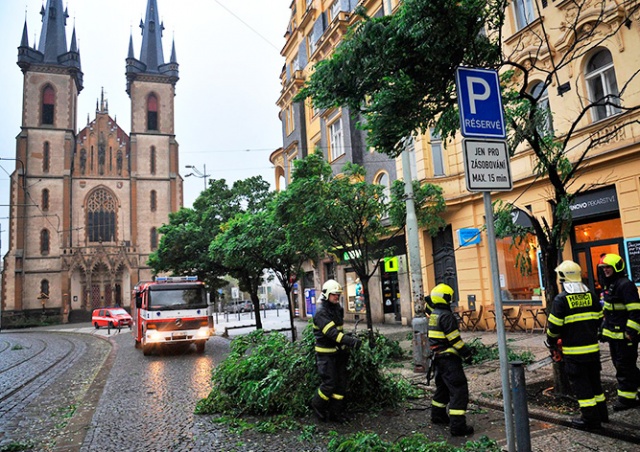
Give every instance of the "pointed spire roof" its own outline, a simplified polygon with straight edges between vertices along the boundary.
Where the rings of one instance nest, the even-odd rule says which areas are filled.
[[[172,48],[170,60],[170,63],[177,63],[177,59],[175,45],[175,37],[172,41]]]
[[[141,22],[142,34],[142,44],[140,56],[140,61],[146,65],[146,72],[159,72],[158,67],[164,64],[164,59],[162,45],[162,32],[165,26],[159,20],[159,16],[157,6],[157,0],[148,0],[146,15],[144,23]]]
[[[133,47],[133,40],[132,33],[130,33],[130,37],[129,44],[128,54],[127,58],[134,59],[135,57]]]
[[[27,22],[25,18],[25,24],[24,22],[22,37],[20,47],[24,47],[29,48],[28,37]]]
[[[72,33],[72,35],[70,47],[70,52],[74,52],[78,53],[78,49],[76,36],[76,32],[75,25],[74,25]]]
[[[58,63],[58,57],[63,54],[67,53],[67,46],[65,26],[68,15],[67,10],[63,9],[62,0],[47,0],[46,8],[41,9],[42,21],[42,29],[38,49],[44,56],[44,63]]]

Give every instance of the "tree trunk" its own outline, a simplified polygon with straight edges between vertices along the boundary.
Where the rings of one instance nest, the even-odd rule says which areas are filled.
[[[289,315],[291,331],[291,339],[294,343],[297,339],[296,335],[296,331],[294,323],[294,306],[293,301],[291,297],[292,292],[291,287],[287,285],[284,289],[287,297],[289,309]]]
[[[373,324],[372,320],[371,307],[369,295],[369,278],[358,275],[359,276],[364,289],[364,301],[366,312],[366,317],[370,348],[375,348],[375,338],[373,332]]]
[[[260,303],[259,298],[257,293],[251,293],[251,298],[254,308],[255,317],[256,323],[256,329],[263,329],[263,327],[260,314]]]

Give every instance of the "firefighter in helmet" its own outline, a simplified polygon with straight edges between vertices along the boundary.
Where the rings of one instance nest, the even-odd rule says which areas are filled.
[[[555,269],[561,288],[560,293],[554,298],[548,319],[547,344],[552,349],[557,348],[558,341],[562,340],[562,351],[566,372],[580,407],[581,416],[571,420],[573,427],[588,430],[593,430],[601,427],[601,422],[608,422],[608,415],[604,393],[601,382],[600,349],[598,339],[598,332],[602,318],[602,310],[596,297],[582,281],[581,266],[570,260],[565,260]]]
[[[451,436],[464,436],[473,434],[474,428],[466,424],[466,411],[469,400],[468,383],[462,366],[463,360],[471,364],[472,350],[462,341],[457,320],[452,311],[451,307],[454,291],[451,287],[445,284],[439,284],[432,289],[430,296],[433,309],[429,318],[428,333],[429,346],[433,354],[436,389],[432,400],[431,415],[431,421],[435,424],[449,424]],[[447,414],[447,405],[449,405],[449,413]]]
[[[324,283],[316,312],[313,318],[314,326],[316,361],[318,372],[321,378],[321,383],[311,402],[312,409],[320,421],[328,421],[343,422],[347,420],[344,414],[344,399],[347,386],[347,366],[349,354],[347,348],[358,348],[362,342],[356,337],[343,333],[343,320],[344,312],[340,302],[342,287],[337,281],[330,279]]]
[[[640,301],[637,288],[625,275],[625,263],[618,254],[607,254],[602,257],[599,265],[602,269],[604,274],[604,284],[601,296],[604,312],[604,319],[601,331],[601,340],[609,343],[611,358],[616,371],[616,377],[618,385],[617,399],[613,406],[614,411],[620,411],[635,407],[640,404],[637,398],[640,385],[640,371],[637,366],[639,337],[640,333]]]

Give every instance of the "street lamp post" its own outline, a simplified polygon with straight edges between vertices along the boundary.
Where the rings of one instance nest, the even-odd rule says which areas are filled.
[[[192,165],[185,165],[185,168],[191,169],[193,171],[190,173],[185,175],[185,177],[188,177],[193,176],[198,178],[202,178],[204,181],[204,188],[206,191],[207,187],[207,178],[211,176],[210,175],[206,173],[206,164],[203,164],[203,169],[202,173],[199,169]]]

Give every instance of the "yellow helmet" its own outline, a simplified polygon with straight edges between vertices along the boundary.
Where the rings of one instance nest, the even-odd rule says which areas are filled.
[[[582,282],[582,272],[581,268],[578,264],[573,261],[569,260],[564,260],[559,266],[555,268],[555,271],[558,275],[560,282]]]
[[[322,288],[322,294],[326,297],[328,298],[330,294],[342,294],[343,290],[342,291],[342,286],[336,281],[332,279],[328,279],[324,284]]]
[[[435,286],[432,290],[430,294],[431,300],[434,305],[440,304],[444,304],[448,305],[452,302],[454,291],[451,287],[442,283]]]
[[[599,266],[612,266],[616,273],[622,272],[625,268],[624,262],[620,256],[616,254],[607,254],[602,257],[600,261]]]

